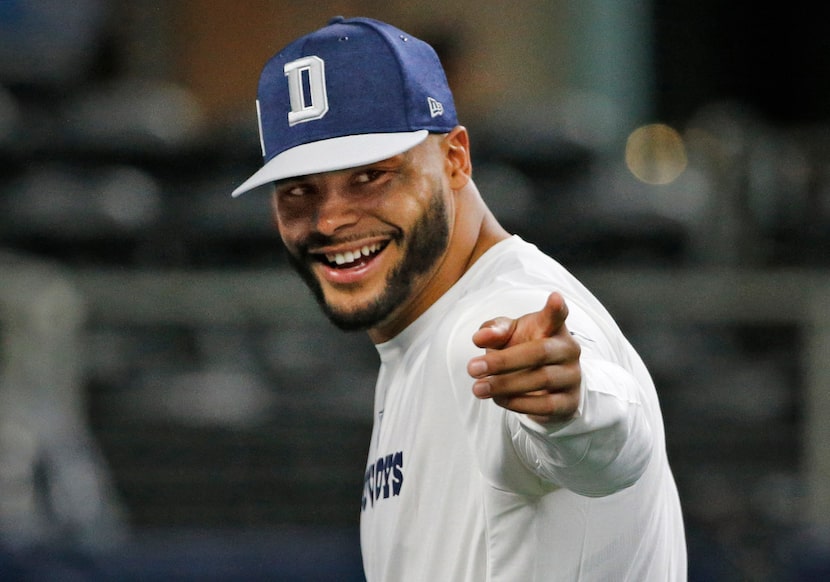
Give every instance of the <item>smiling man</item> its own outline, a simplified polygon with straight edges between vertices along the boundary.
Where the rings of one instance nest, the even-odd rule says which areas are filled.
[[[233,193],[273,184],[272,212],[292,263],[335,326],[368,332],[382,360],[375,391],[375,420],[361,501],[361,544],[366,577],[370,581],[447,580],[455,581],[586,580],[676,581],[685,579],[686,559],[682,514],[666,453],[659,401],[647,369],[604,308],[571,274],[532,245],[504,231],[487,207],[473,181],[469,134],[457,121],[450,89],[437,56],[429,45],[387,24],[370,19],[338,20],[290,44],[266,64],[260,79],[257,106],[265,165]]]

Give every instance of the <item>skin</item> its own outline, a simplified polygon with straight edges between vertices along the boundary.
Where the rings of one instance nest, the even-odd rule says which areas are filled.
[[[396,336],[440,298],[488,248],[509,236],[486,207],[473,181],[468,132],[459,125],[449,135],[433,135],[407,152],[367,166],[294,178],[276,183],[272,198],[273,216],[292,263],[314,293],[329,318],[343,329],[365,329],[374,343],[382,343]],[[467,372],[474,378],[473,394],[543,423],[570,419],[578,408],[580,384],[579,347],[566,329],[567,307],[560,294],[552,293],[543,309],[516,319],[499,317],[484,323],[471,340],[487,353],[470,361]],[[341,265],[333,263],[339,254]]]

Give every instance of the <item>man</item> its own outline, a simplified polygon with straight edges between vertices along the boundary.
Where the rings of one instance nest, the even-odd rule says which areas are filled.
[[[273,215],[291,261],[331,320],[342,329],[366,329],[382,359],[375,394],[375,420],[362,498],[361,545],[368,581],[467,581],[592,580],[670,581],[685,579],[686,559],[681,510],[665,450],[662,420],[655,389],[642,362],[600,303],[558,263],[498,225],[473,183],[468,132],[457,122],[452,96],[438,58],[430,46],[389,25],[372,19],[338,19],[289,45],[267,63],[260,79],[257,106],[265,165],[233,193],[273,183]]]

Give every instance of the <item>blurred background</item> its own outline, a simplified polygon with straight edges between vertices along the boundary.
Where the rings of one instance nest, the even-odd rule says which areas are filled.
[[[446,65],[462,122],[471,130],[476,183],[503,223],[574,270],[612,311],[655,375],[664,410],[669,450],[685,509],[691,581],[820,580],[830,573],[830,312],[830,50],[826,26],[806,0],[771,7],[704,0],[347,1],[181,0],[127,2],[36,0],[0,1],[0,580],[361,580],[357,525],[377,358],[367,338],[331,329],[287,267],[263,190],[232,200],[229,193],[261,164],[254,106],[257,77],[266,59],[295,37],[320,27],[333,15],[378,17],[434,44]]]

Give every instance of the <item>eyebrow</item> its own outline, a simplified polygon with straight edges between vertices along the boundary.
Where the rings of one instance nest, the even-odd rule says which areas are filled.
[[[272,185],[277,188],[293,183],[307,181],[310,175],[304,175],[300,176],[292,177],[285,178],[278,180],[272,182]]]

